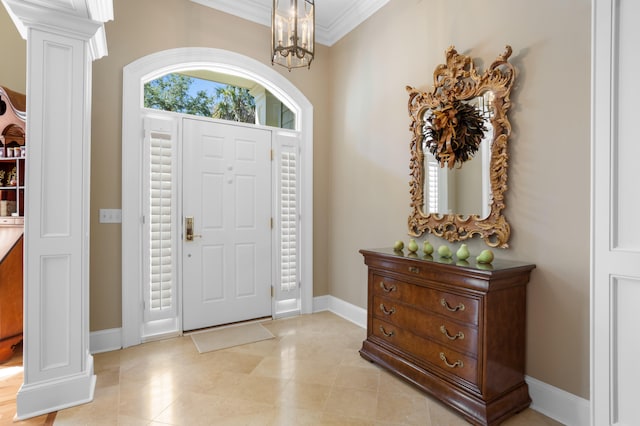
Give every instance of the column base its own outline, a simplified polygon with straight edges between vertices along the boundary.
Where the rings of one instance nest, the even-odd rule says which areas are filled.
[[[15,420],[22,420],[38,416],[93,401],[96,379],[93,370],[93,356],[88,353],[86,361],[87,370],[81,373],[43,382],[23,384],[17,394],[16,398],[17,412]]]

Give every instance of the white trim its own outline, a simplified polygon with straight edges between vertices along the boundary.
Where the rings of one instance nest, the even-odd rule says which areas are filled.
[[[142,153],[140,139],[142,134],[141,105],[142,82],[147,81],[170,72],[192,69],[204,69],[250,79],[263,86],[282,101],[291,110],[296,114],[296,129],[300,130],[302,136],[301,157],[301,248],[301,313],[311,313],[313,308],[313,113],[313,107],[306,97],[285,77],[269,66],[243,55],[221,49],[192,47],[166,50],[145,56],[124,67],[123,75],[122,144],[122,346],[126,347],[142,343],[142,319],[140,313],[142,302],[141,285],[141,220],[143,215],[139,191],[143,184],[140,168]]]
[[[590,401],[538,380],[526,375],[525,380],[529,387],[529,391],[532,401],[530,408],[543,414],[565,425],[588,425],[590,421]]]
[[[528,385],[532,403],[530,408],[566,425],[589,425],[590,407],[590,402],[587,400],[528,376],[524,377]],[[367,318],[367,310],[330,295],[314,297],[314,312],[329,311],[348,320],[366,330]]]
[[[90,0],[76,3],[85,10],[74,11],[64,7],[65,3],[57,2],[42,2],[38,4],[16,0],[2,0],[9,14],[22,38],[27,39],[28,29],[37,28],[43,31],[49,31],[72,38],[87,40],[90,46],[91,60],[97,60],[107,55],[107,45],[103,22],[113,19],[112,7],[112,0]],[[88,19],[87,15],[93,12],[103,11],[101,13]],[[108,14],[111,7],[111,15]]]
[[[326,42],[330,47],[337,42],[376,12],[390,0],[365,0],[367,1],[354,2],[343,14],[337,14],[331,22],[325,27],[318,26],[318,34],[322,34],[321,40]]]
[[[53,380],[22,385],[16,397],[17,412],[14,420],[22,420],[42,415],[93,401],[96,381],[96,377],[93,373],[93,357],[87,353],[85,362],[87,367],[82,373],[75,375]]]
[[[359,307],[343,300],[330,295],[315,297],[314,300],[314,312],[329,311],[363,328],[366,328],[367,320],[367,310]]]
[[[329,311],[329,298],[333,296],[325,295],[324,296],[320,296],[314,297],[313,302],[313,313],[325,311]]]
[[[89,12],[91,19],[96,20],[102,22],[112,21],[114,18],[113,4],[113,0],[94,0],[92,1],[87,1],[86,6]]]
[[[390,0],[350,0],[349,6],[337,13],[320,11],[320,16],[327,16],[331,19],[319,19],[316,13],[316,43],[331,46],[367,19],[385,5]],[[271,26],[271,4],[265,5],[265,1],[251,0],[190,0],[194,2],[265,26]]]
[[[237,1],[239,0],[191,0],[192,2],[224,12],[250,21],[256,23],[267,26],[271,26],[271,9],[272,7],[270,3],[261,2],[253,0]]]
[[[114,328],[112,329],[108,329],[96,331],[90,333],[90,352],[93,354],[107,352],[122,349],[122,328]]]

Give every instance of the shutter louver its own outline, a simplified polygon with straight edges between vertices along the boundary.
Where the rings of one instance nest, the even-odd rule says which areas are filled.
[[[159,319],[174,314],[174,275],[175,269],[173,257],[174,252],[173,229],[173,201],[174,197],[173,178],[173,141],[170,134],[151,132],[149,139],[149,180],[150,194],[148,212],[149,243],[148,248],[149,263],[148,298],[147,313],[150,319]]]
[[[280,241],[281,279],[280,290],[284,292],[291,291],[297,289],[298,263],[298,206],[297,157],[296,153],[293,149],[292,151],[282,151],[280,161],[280,183],[281,187],[280,198]]]
[[[439,164],[433,156],[429,155],[427,162],[427,204],[429,213],[439,212],[439,183],[438,179],[439,171]]]

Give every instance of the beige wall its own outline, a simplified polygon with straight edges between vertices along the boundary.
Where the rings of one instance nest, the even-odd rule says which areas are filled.
[[[148,54],[176,47],[211,47],[229,50],[249,56],[270,66],[270,29],[196,4],[187,0],[114,0],[115,20],[106,24],[109,55],[94,63],[93,105],[92,118],[91,283],[90,326],[91,331],[121,327],[121,238],[119,225],[98,223],[98,209],[103,208],[119,208],[121,204],[121,130],[122,70],[124,66]],[[327,223],[323,208],[326,204],[326,165],[329,123],[326,113],[329,101],[327,92],[328,56],[327,47],[319,47],[310,71],[298,70],[290,72],[280,66],[275,68],[301,90],[314,106],[314,154],[316,162],[314,173],[316,228],[314,232],[316,260],[314,295],[327,294],[326,235]]]
[[[460,52],[475,56],[481,69],[502,53],[505,44],[513,45],[512,61],[519,71],[512,97],[511,119],[513,130],[506,215],[512,226],[511,249],[495,251],[499,257],[529,261],[537,265],[529,285],[527,375],[582,397],[589,398],[589,136],[590,0],[491,1],[395,0],[331,48],[320,47],[310,71],[277,69],[307,96],[314,106],[314,295],[330,294],[359,306],[366,307],[366,270],[357,249],[389,246],[395,239],[407,239],[409,139],[406,84],[426,90],[432,83],[433,68],[444,61],[444,50],[454,44]],[[121,207],[121,131],[122,67],[142,56],[174,47],[203,46],[232,50],[269,64],[269,29],[192,3],[187,0],[114,0],[115,20],[106,25],[109,55],[94,63],[92,127],[91,272],[91,331],[121,327],[120,225],[98,224],[98,209]],[[4,58],[16,58],[10,66],[0,67],[0,84],[24,91],[25,45],[3,10],[0,14],[0,44]],[[468,244],[473,254],[486,247],[477,239]],[[435,247],[443,242],[430,236]]]
[[[495,250],[498,257],[528,261],[537,265],[528,288],[528,320],[526,374],[582,397],[589,398],[589,242],[590,135],[589,131],[590,89],[590,0],[490,1],[392,0],[379,12],[331,48],[331,89],[332,97],[330,151],[328,278],[330,294],[359,306],[366,307],[366,270],[357,249],[390,246],[397,238],[407,240],[407,219],[409,212],[408,173],[410,136],[406,84],[425,90],[433,84],[433,69],[445,60],[445,48],[454,44],[459,52],[477,57],[477,66],[483,70],[510,44],[513,48],[512,62],[519,72],[512,94],[510,165],[505,214],[512,227],[511,249]],[[476,238],[468,245],[474,254],[487,247]],[[444,240],[429,236],[435,247]]]
[[[11,19],[6,11],[5,7],[0,7],[0,52],[2,59],[0,66],[0,85],[21,93],[26,94],[26,41],[21,38]]]

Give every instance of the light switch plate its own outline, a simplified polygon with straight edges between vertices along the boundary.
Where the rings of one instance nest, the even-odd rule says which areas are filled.
[[[121,209],[99,209],[99,223],[122,223],[122,213]]]

